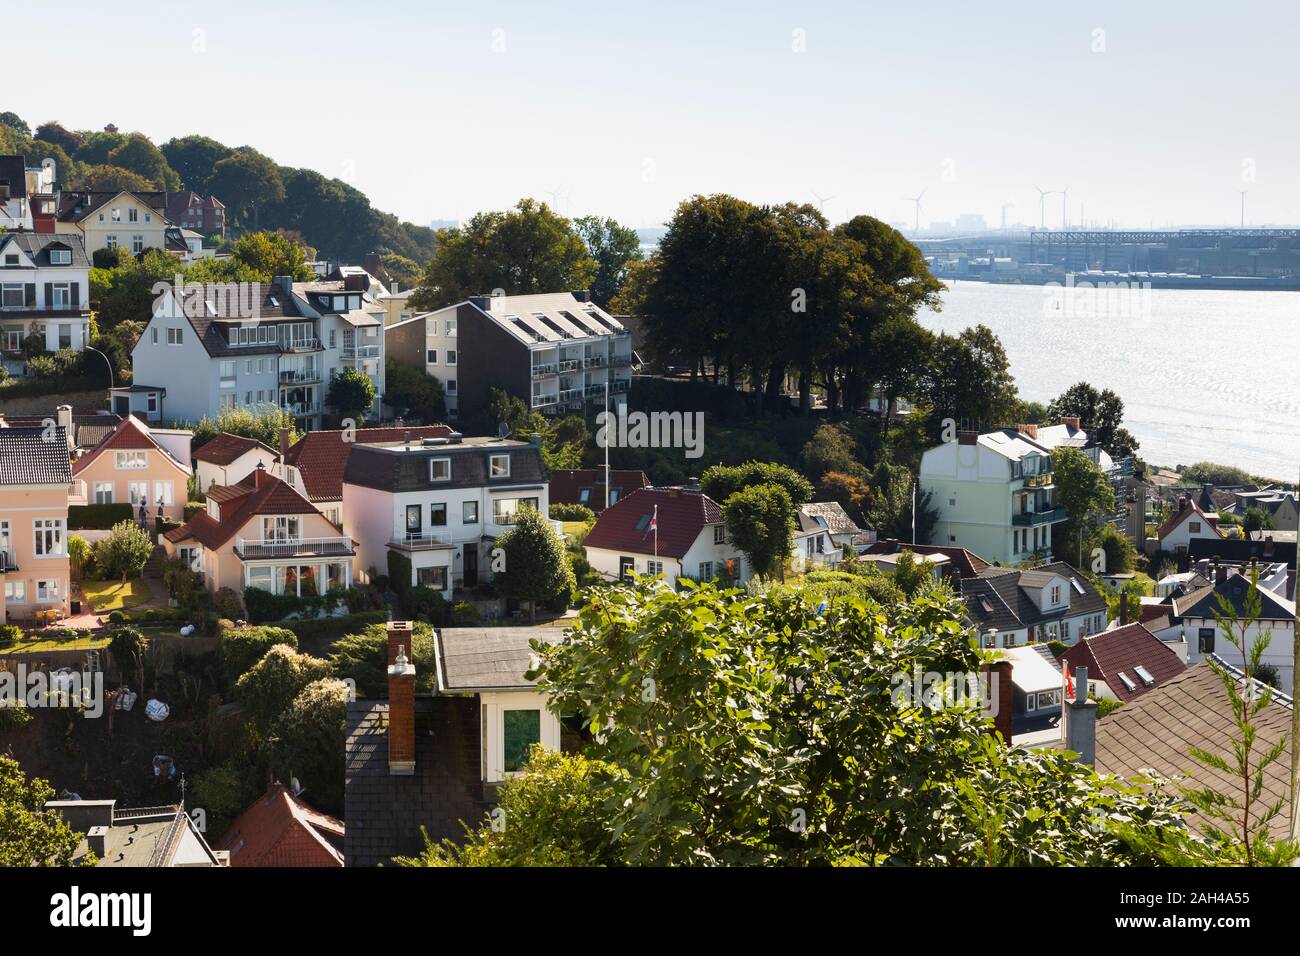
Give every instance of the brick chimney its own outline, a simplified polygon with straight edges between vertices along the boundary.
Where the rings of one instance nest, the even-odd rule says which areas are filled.
[[[1079,430],[1081,428],[1079,416],[1062,416],[1059,423],[1075,430]]]
[[[1065,733],[1064,742],[1067,749],[1079,754],[1079,762],[1095,767],[1096,755],[1096,718],[1097,704],[1088,699],[1088,674],[1086,666],[1079,666],[1073,672],[1075,695],[1073,700],[1063,699],[1062,716]]]
[[[1226,565],[1219,564],[1216,562],[1213,567],[1214,573],[1214,582],[1216,585],[1226,582],[1228,569]]]
[[[984,666],[983,670],[987,677],[989,694],[995,708],[991,716],[993,720],[992,732],[1000,735],[1007,746],[1012,744],[1012,725],[1014,701],[1014,687],[1012,679],[1012,663],[1008,660],[998,660]]]
[[[962,445],[968,445],[972,446],[977,445],[978,441],[979,433],[973,430],[962,430],[958,432],[958,443]]]
[[[372,252],[366,254],[363,259],[363,267],[371,276],[378,277],[382,271],[381,260],[379,254]]]
[[[289,450],[289,429],[285,427],[280,428],[279,445],[281,464],[285,464],[287,460],[287,454]]]
[[[1018,432],[1025,435],[1034,440],[1038,440],[1038,425],[1025,423],[1016,426]]]
[[[413,629],[410,621],[393,621],[388,624],[388,693],[389,698],[388,731],[389,775],[413,776],[415,768],[415,723],[414,706],[415,668],[407,653],[412,647]]]
[[[1128,623],[1128,600],[1129,590],[1126,586],[1121,592],[1119,606],[1119,626],[1124,628]]]
[[[344,277],[344,291],[366,291],[369,287],[369,278],[365,275],[349,274]]]

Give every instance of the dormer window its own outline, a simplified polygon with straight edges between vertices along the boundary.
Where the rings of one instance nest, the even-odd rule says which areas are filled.
[[[431,482],[442,482],[449,481],[451,477],[450,458],[432,458],[429,464],[429,477]]]
[[[71,265],[71,251],[67,249],[53,248],[49,250],[49,257],[51,265]]]
[[[6,267],[19,266],[19,256],[16,254],[5,254],[5,263]]]
[[[510,456],[506,454],[504,455],[494,455],[490,456],[490,478],[506,478],[510,476]]]

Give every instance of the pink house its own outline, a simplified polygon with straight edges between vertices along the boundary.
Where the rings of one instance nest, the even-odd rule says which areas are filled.
[[[168,556],[186,560],[194,571],[201,573],[209,591],[227,587],[242,595],[244,587],[258,587],[276,594],[312,596],[351,586],[354,548],[352,539],[343,535],[305,498],[290,485],[260,468],[235,485],[214,487],[207,492],[207,510],[194,515],[189,522],[164,534],[160,540]]]
[[[182,518],[188,494],[188,484],[192,471],[188,457],[190,432],[153,429],[135,417],[129,416],[120,421],[98,445],[72,463],[72,475],[75,486],[72,496],[72,504],[128,503],[137,512],[143,500],[150,516],[157,514],[160,508],[164,516],[177,520]]]
[[[70,463],[64,429],[60,427],[0,427],[0,583],[0,623],[35,620],[39,611],[55,611],[60,617],[67,614],[70,580],[67,541],[68,494],[71,483]]]

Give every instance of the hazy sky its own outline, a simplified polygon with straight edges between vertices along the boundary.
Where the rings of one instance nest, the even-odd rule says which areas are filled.
[[[1300,223],[1300,125],[1297,121],[1300,14],[1293,3],[1121,2],[740,2],[416,2],[412,0],[120,0],[111,4],[73,0],[60,5],[12,3],[6,11],[7,36],[50,39],[55,60],[39,41],[10,44],[8,108],[35,124],[53,118],[70,127],[140,129],[156,141],[196,132],[353,182],[379,207],[421,224],[558,193],[561,212],[610,214],[632,226],[659,224],[692,193],[727,191],[755,201],[817,201],[834,221],[862,212],[912,223],[911,197],[924,190],[921,223],[977,212],[996,225],[1006,201],[1009,221],[1039,223],[1038,187],[1069,190],[1069,218],[1136,226],[1237,222],[1245,187],[1247,224]],[[1047,225],[1061,223],[1061,196],[1047,199]]]

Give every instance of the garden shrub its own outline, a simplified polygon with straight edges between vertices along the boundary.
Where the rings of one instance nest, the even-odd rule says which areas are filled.
[[[596,513],[588,506],[578,503],[551,503],[549,507],[549,516],[552,520],[592,522],[596,520]]]
[[[132,505],[128,503],[111,503],[106,504],[71,505],[68,508],[68,530],[110,530],[117,524],[123,521],[132,521],[133,517]]]
[[[256,626],[236,627],[224,620],[218,630],[219,642],[219,655],[222,671],[227,687],[233,688],[239,678],[255,664],[275,645],[284,644],[294,649],[298,648],[298,639],[294,632],[284,628],[268,626]]]

